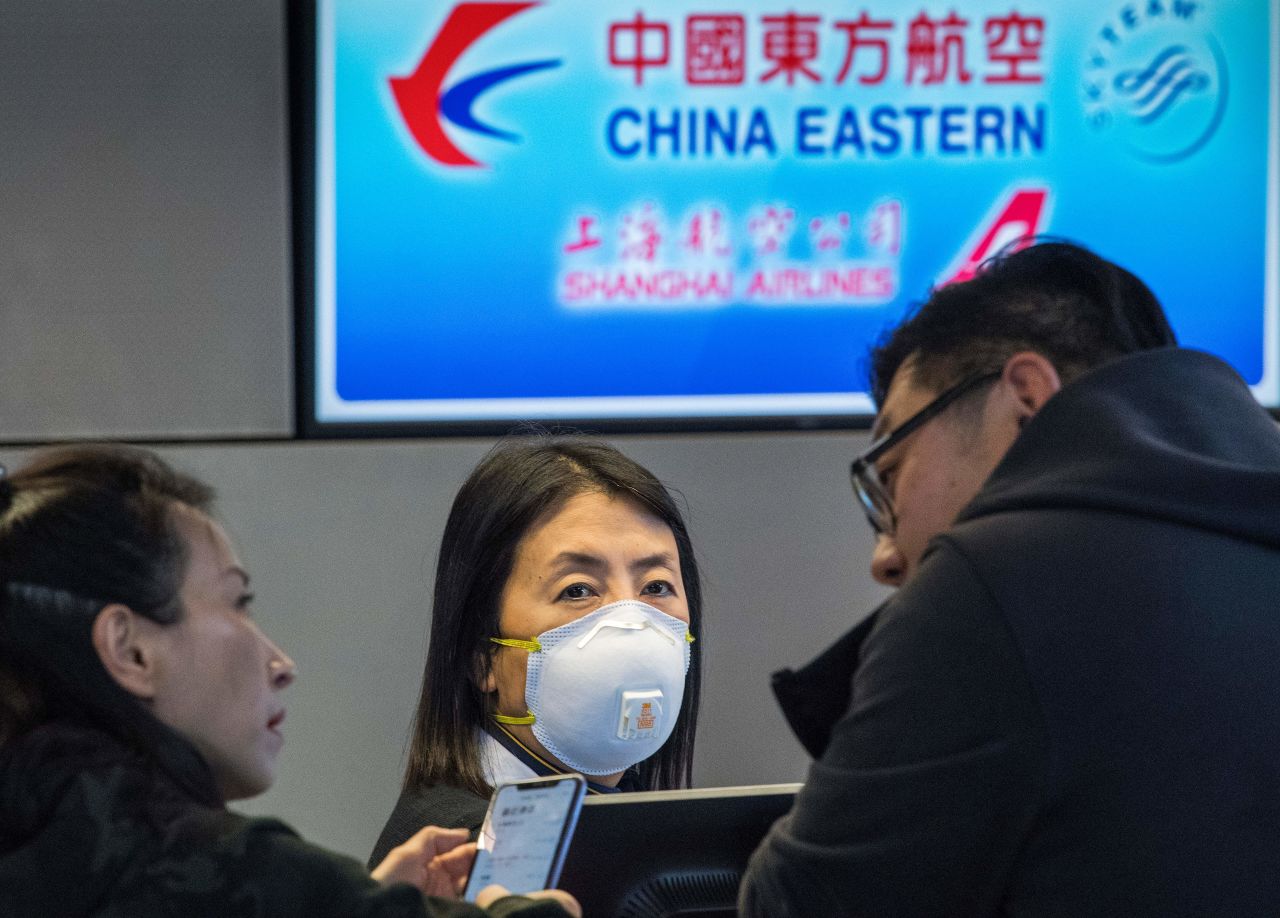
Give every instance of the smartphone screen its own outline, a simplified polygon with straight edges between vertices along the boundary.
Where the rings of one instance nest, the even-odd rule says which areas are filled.
[[[465,901],[472,901],[483,888],[496,883],[517,894],[555,886],[585,792],[585,781],[578,775],[566,775],[549,778],[540,778],[500,785],[494,792],[477,843],[477,854],[464,895]]]

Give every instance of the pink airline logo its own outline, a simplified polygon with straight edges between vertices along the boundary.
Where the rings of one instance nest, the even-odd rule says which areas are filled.
[[[961,249],[961,254],[943,275],[944,279],[939,286],[971,279],[981,263],[1011,244],[1016,244],[1019,248],[1029,244],[1047,223],[1049,191],[1045,186],[1016,189],[1003,204],[999,204],[979,223],[976,231]]]

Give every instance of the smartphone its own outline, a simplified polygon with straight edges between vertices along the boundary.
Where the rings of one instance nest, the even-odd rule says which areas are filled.
[[[491,799],[477,842],[477,855],[462,898],[471,903],[484,887],[497,883],[515,894],[555,887],[576,824],[586,785],[580,775],[564,775],[507,783],[497,787]]]

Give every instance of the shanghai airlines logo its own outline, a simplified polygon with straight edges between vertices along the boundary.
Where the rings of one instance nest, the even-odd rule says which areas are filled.
[[[1046,186],[1028,186],[1009,189],[978,224],[953,261],[942,275],[943,279],[937,286],[966,281],[974,277],[980,265],[997,254],[1011,252],[1031,244],[1048,224],[1050,207],[1050,189]]]
[[[412,74],[405,77],[391,77],[389,82],[402,118],[420,148],[436,162],[453,167],[484,165],[462,151],[445,132],[443,121],[467,131],[512,142],[519,141],[518,135],[482,122],[471,110],[481,94],[507,80],[559,66],[560,60],[545,60],[514,64],[484,71],[454,82],[445,88],[451,69],[462,54],[493,28],[515,15],[540,4],[536,2],[462,2],[453,9]]]
[[[1101,135],[1121,141],[1138,158],[1149,162],[1168,163],[1184,160],[1198,151],[1214,136],[1225,112],[1228,96],[1228,75],[1225,55],[1213,35],[1202,27],[1202,4],[1149,4],[1142,14],[1127,6],[1118,22],[1101,27],[1085,62],[1084,98],[1086,123]]]

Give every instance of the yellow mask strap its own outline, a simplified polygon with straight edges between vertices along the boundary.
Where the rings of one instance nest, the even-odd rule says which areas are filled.
[[[694,643],[696,639],[694,637],[690,632],[686,631],[685,638],[686,642],[690,644]]]
[[[492,637],[488,640],[496,644],[515,648],[525,650],[529,652],[537,652],[542,649],[540,643],[536,640],[527,640]]]
[[[491,637],[490,641],[497,644],[536,653],[541,650],[541,644],[535,640],[527,640]],[[524,716],[510,716],[495,713],[491,715],[492,719],[500,724],[525,725],[532,725],[536,719],[531,712]]]
[[[525,716],[510,716],[495,713],[491,715],[492,719],[497,722],[503,724],[526,725],[530,725],[534,723],[536,719],[532,713],[529,713]]]

